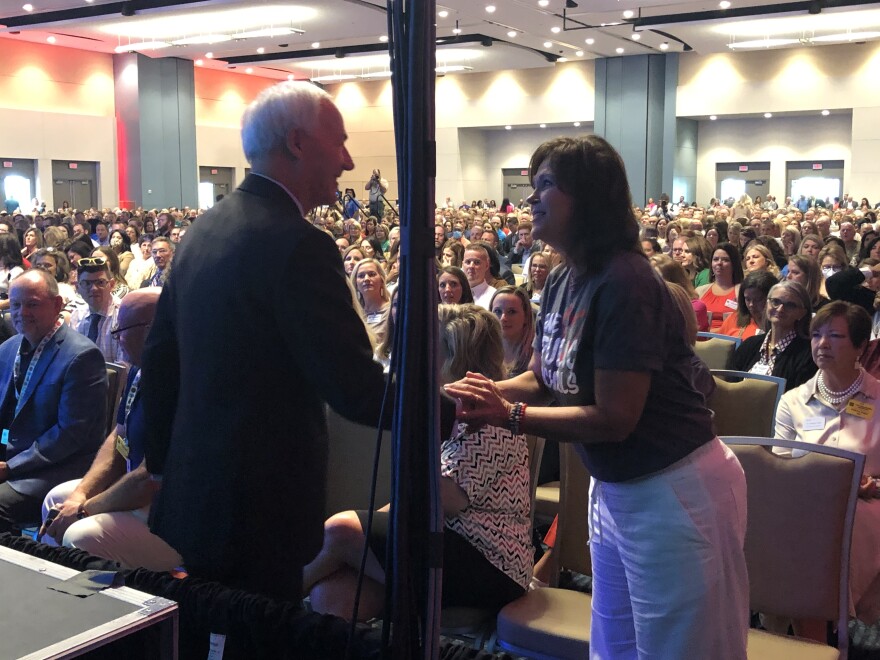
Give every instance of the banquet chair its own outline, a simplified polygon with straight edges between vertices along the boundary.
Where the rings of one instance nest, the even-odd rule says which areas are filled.
[[[725,369],[729,360],[741,342],[738,338],[728,336],[714,333],[704,332],[698,332],[697,335],[698,340],[694,347],[694,351],[699,358],[711,369]]]
[[[815,641],[781,635],[753,629],[749,631],[747,657],[752,660],[795,658],[799,660],[845,660],[848,652],[848,586],[850,546],[859,486],[865,459],[864,455],[829,446],[777,439],[748,437],[723,437],[723,441],[734,451],[745,472],[747,487],[747,528],[745,540],[745,554],[749,577],[750,609],[787,618],[835,621],[838,632],[838,649]],[[770,447],[786,448],[805,453],[795,458],[774,454]]]
[[[745,372],[713,369],[711,372],[715,380],[716,389],[708,399],[706,405],[713,412],[715,433],[719,436],[741,436],[772,437],[774,434],[776,410],[785,388],[785,379]]]

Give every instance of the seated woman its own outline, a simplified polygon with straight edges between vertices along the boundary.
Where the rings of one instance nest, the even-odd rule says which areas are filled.
[[[801,385],[814,375],[817,368],[812,359],[808,335],[811,316],[809,295],[803,286],[793,281],[783,281],[772,287],[767,297],[765,323],[769,328],[766,334],[754,336],[745,340],[730,357],[728,369],[778,377],[786,379],[785,391]]]
[[[860,360],[871,333],[871,318],[863,309],[842,301],[832,301],[817,312],[810,325],[812,354],[819,372],[803,385],[784,394],[777,411],[775,436],[782,439],[829,445],[861,453],[866,456],[865,470],[854,522],[850,561],[850,614],[869,624],[875,624],[880,616],[880,519],[880,504],[876,479],[880,473],[880,418],[875,410],[880,396],[880,382],[860,368]],[[825,622],[795,621],[795,633],[825,641]],[[872,411],[869,416],[850,413],[850,402],[862,404],[861,409]],[[788,453],[783,449],[778,449],[778,453]],[[823,421],[820,428],[815,420]]]
[[[365,258],[363,251],[359,245],[353,245],[346,249],[342,256],[345,275],[350,276],[356,264]]]
[[[761,270],[747,274],[740,287],[736,314],[732,314],[726,319],[717,332],[742,339],[746,339],[753,336],[763,329],[766,303],[766,298],[770,290],[777,282],[777,278],[766,270]]]
[[[505,378],[511,378],[524,372],[528,367],[532,357],[535,328],[534,313],[525,290],[512,286],[506,286],[499,289],[494,293],[490,303],[490,310],[500,320],[504,350],[504,366]]]
[[[462,264],[464,255],[464,248],[460,242],[453,240],[449,240],[442,246],[441,257],[441,266],[454,266],[460,268]]]
[[[473,295],[465,274],[460,268],[453,266],[445,266],[440,271],[438,277],[438,287],[441,304],[465,304],[474,302]]]
[[[113,295],[120,299],[129,293],[130,289],[120,271],[120,262],[118,256],[111,246],[100,246],[95,249],[91,256],[96,257],[103,257],[107,259],[111,272],[116,284],[112,292]]]
[[[365,258],[354,265],[350,277],[355,290],[361,314],[365,324],[373,333],[377,342],[383,342],[390,302],[390,295],[386,286],[386,275],[378,260],[371,258]]]
[[[525,438],[501,427],[487,426],[471,434],[464,425],[456,424],[450,437],[441,446],[441,501],[445,517],[443,548],[443,606],[465,606],[496,610],[525,593],[531,577],[532,550],[529,517],[530,507],[528,453]],[[367,511],[346,511],[333,516],[325,522],[324,545],[315,559],[303,569],[303,590],[310,593],[313,610],[350,619],[364,540]],[[440,305],[440,347],[445,359],[440,372],[443,382],[453,382],[471,370],[493,379],[503,378],[503,350],[500,326],[493,314],[475,305]],[[358,617],[365,619],[380,615],[384,599],[384,566],[389,506],[375,512]]]
[[[835,243],[828,242],[819,252],[817,260],[823,276],[822,293],[830,299],[834,299],[834,295],[829,295],[827,291],[827,280],[837,274],[845,270],[848,265],[848,260],[844,249]]]
[[[713,249],[710,243],[703,236],[691,236],[685,240],[684,254],[682,265],[686,270],[694,288],[710,283],[710,268]]]
[[[529,262],[528,280],[523,283],[522,287],[532,304],[540,305],[541,296],[548,276],[553,267],[551,260],[548,254],[544,252],[541,252],[530,255]]]
[[[756,241],[752,241],[747,247],[744,254],[744,262],[745,270],[749,273],[760,271],[765,271],[770,272],[778,281],[780,274],[779,270],[769,249]]]
[[[673,283],[684,289],[691,301],[692,308],[697,320],[697,330],[702,332],[709,331],[709,319],[706,304],[698,297],[690,279],[682,266],[666,255],[656,255],[649,258],[650,262],[667,283]]]
[[[709,315],[710,327],[711,332],[718,332],[725,318],[737,310],[739,288],[743,278],[742,262],[737,247],[731,243],[719,243],[713,253],[711,267],[712,284],[696,288],[697,296],[706,306]]]
[[[816,311],[822,306],[828,302],[827,298],[821,294],[822,275],[817,261],[803,254],[794,254],[788,260],[786,279],[800,283],[806,289],[810,299],[812,312]]]

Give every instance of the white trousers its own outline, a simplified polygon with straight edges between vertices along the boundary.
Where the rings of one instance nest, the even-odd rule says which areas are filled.
[[[734,454],[717,438],[654,476],[622,483],[591,482],[590,543],[594,576],[590,654],[593,660],[642,659],[682,659],[745,660],[749,616],[749,587],[743,548],[746,526],[746,487],[744,473]]]
[[[93,555],[115,561],[127,568],[143,567],[153,571],[168,571],[184,564],[181,556],[161,538],[151,533],[147,523],[149,506],[138,510],[96,514],[73,523],[64,534],[61,545],[83,550]],[[54,505],[63,503],[78,485],[81,480],[72,480],[58,485],[47,494],[43,504],[43,520]],[[58,545],[54,540],[46,534],[42,541],[49,545]]]

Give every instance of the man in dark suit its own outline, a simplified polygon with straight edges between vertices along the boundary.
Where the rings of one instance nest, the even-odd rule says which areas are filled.
[[[282,599],[298,600],[301,591],[302,567],[316,555],[322,545],[327,439],[324,401],[349,419],[376,425],[384,380],[351,297],[334,240],[304,219],[305,213],[321,204],[333,204],[341,172],[353,169],[342,118],[327,94],[308,83],[282,83],[264,91],[244,113],[242,133],[244,152],[253,169],[241,185],[193,224],[175,259],[173,271],[165,285],[143,358],[142,397],[149,424],[146,452],[148,472],[162,478],[162,489],[152,510],[152,529],[180,553],[190,574]],[[252,245],[270,246],[263,256],[255,259]]]
[[[103,356],[95,344],[60,321],[59,315],[64,304],[54,278],[45,271],[35,268],[14,279],[9,290],[10,312],[18,334],[0,345],[0,423],[5,457],[0,463],[0,531],[8,531],[15,525],[39,520],[42,500],[51,488],[62,482],[83,476],[101,443],[106,425],[107,375]]]

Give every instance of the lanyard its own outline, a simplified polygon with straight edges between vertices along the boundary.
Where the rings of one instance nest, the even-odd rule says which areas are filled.
[[[25,400],[25,394],[30,380],[43,351],[50,340],[52,339],[63,324],[63,320],[59,316],[53,328],[39,343],[31,359],[20,391],[17,386],[17,381],[20,375],[21,363],[21,351],[17,352],[13,367],[13,380],[17,402],[15,413],[17,416]]]
[[[134,400],[137,394],[142,371],[139,370],[135,376],[130,387],[126,400],[124,412],[123,424],[125,427],[126,435],[127,437],[127,422],[133,406]]]

